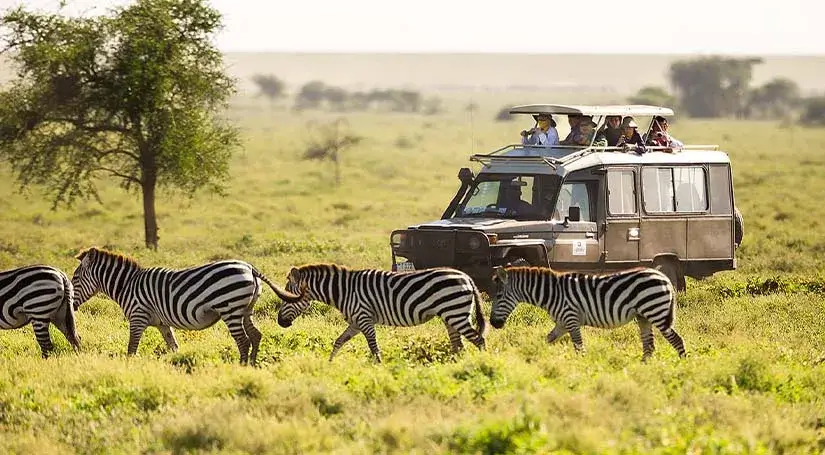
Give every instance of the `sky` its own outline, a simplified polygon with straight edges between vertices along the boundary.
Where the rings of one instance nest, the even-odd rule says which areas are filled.
[[[405,2],[383,0],[211,0],[210,4],[224,15],[224,29],[216,35],[216,45],[224,52],[326,52],[479,53],[617,53],[771,55],[825,55],[825,27],[821,22],[825,6],[820,0],[691,0],[563,1],[489,0],[416,0]],[[129,4],[130,0],[67,0],[69,11],[103,15],[110,6]],[[23,3],[28,8],[56,10],[57,0],[0,0],[0,10]]]

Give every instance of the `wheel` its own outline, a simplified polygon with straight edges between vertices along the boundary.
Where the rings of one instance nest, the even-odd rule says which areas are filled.
[[[676,291],[684,291],[686,288],[686,281],[680,265],[678,259],[669,258],[657,261],[655,268],[665,274],[668,278]]]
[[[737,247],[740,246],[743,239],[744,229],[744,222],[743,217],[741,213],[737,207],[734,207],[734,221],[735,219],[734,228],[734,242]]]

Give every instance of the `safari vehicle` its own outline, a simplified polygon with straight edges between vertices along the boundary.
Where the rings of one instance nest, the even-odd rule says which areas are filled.
[[[589,146],[550,146],[508,145],[490,153],[471,155],[470,160],[481,164],[477,174],[465,167],[458,174],[460,187],[440,219],[391,232],[392,271],[450,266],[467,272],[483,291],[491,292],[492,267],[509,264],[549,266],[560,271],[605,272],[642,265],[655,267],[665,272],[678,291],[685,289],[685,275],[699,279],[719,271],[736,269],[735,250],[742,238],[742,218],[735,206],[730,158],[715,145],[686,145],[677,150],[661,147],[647,147],[645,153],[628,152],[618,147],[594,147],[592,140]],[[641,105],[598,106],[537,104],[512,107],[510,114],[592,115],[599,128],[606,115],[633,116],[640,126],[639,117],[650,117],[649,132],[653,116],[673,116],[670,108]]]

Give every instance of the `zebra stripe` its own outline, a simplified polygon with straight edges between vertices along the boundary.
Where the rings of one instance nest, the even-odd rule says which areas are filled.
[[[438,268],[406,272],[393,272],[375,269],[353,270],[334,264],[313,264],[291,269],[286,287],[288,291],[303,296],[299,301],[285,303],[279,310],[278,323],[285,328],[290,326],[296,317],[308,309],[312,300],[321,301],[338,309],[350,326],[335,340],[329,359],[331,361],[344,344],[359,332],[364,334],[372,354],[381,363],[381,353],[376,340],[374,324],[409,327],[422,324],[437,316],[442,319],[447,329],[453,353],[463,350],[462,335],[481,350],[485,348],[486,325],[481,309],[481,294],[471,278],[463,272],[448,268]],[[470,321],[474,310],[478,329],[474,328]]]
[[[53,349],[49,328],[50,323],[54,324],[76,351],[80,350],[80,338],[77,333],[74,315],[73,296],[73,287],[65,273],[54,267],[43,265],[32,265],[0,272],[0,329],[17,329],[31,322],[36,340],[40,347],[42,357],[47,358]]]
[[[299,298],[276,286],[250,264],[237,260],[224,260],[179,270],[158,267],[144,268],[131,258],[94,248],[90,248],[76,256],[81,261],[72,278],[76,293],[76,305],[80,305],[100,291],[119,304],[131,326],[127,354],[136,354],[143,332],[151,325],[159,330],[171,352],[177,351],[178,345],[172,329],[201,330],[213,326],[219,319],[224,321],[239,350],[241,363],[246,364],[250,360],[255,364],[262,335],[251,320],[252,308],[260,295],[261,287],[258,279],[262,280],[283,300]]]
[[[546,310],[556,325],[547,336],[547,342],[552,343],[568,332],[577,351],[584,351],[580,327],[585,326],[604,328],[615,328],[626,324],[635,318],[639,326],[643,350],[642,360],[646,360],[654,351],[653,333],[651,327],[655,326],[681,357],[685,356],[684,342],[674,329],[676,293],[669,279],[660,271],[649,268],[637,268],[606,275],[598,275],[578,273],[558,273],[548,268],[532,267],[509,267],[496,270],[494,280],[499,288],[492,306],[490,322],[493,327],[500,329],[520,301],[535,305]]]

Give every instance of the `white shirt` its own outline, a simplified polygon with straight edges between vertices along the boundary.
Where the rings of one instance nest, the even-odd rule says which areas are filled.
[[[559,144],[559,136],[556,128],[550,127],[546,133],[541,131],[540,129],[536,129],[529,137],[521,137],[521,143],[524,145],[541,145],[550,146]]]

